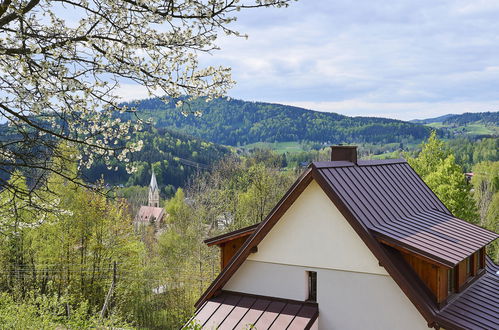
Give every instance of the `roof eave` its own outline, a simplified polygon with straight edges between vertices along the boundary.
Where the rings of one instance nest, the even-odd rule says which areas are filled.
[[[244,228],[223,234],[204,240],[203,242],[209,246],[218,245],[225,243],[234,239],[246,236],[248,236],[254,233],[259,224],[259,223]]]
[[[417,255],[421,257],[431,263],[448,268],[452,268],[456,266],[467,258],[471,256],[482,248],[493,242],[496,238],[489,240],[483,245],[477,248],[470,253],[465,255],[458,259],[451,260],[443,259],[433,254],[423,251],[403,242],[374,230],[371,230],[376,238],[380,242],[406,251]]]
[[[378,241],[383,244],[386,244],[393,247],[398,248],[417,255],[421,257],[431,263],[448,268],[454,267],[457,263],[440,258],[439,257],[413,247],[403,242],[397,240],[391,237],[384,235],[381,233],[371,230]]]

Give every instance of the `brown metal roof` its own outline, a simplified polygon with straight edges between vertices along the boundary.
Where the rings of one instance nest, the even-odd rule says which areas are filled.
[[[499,235],[455,217],[451,214],[408,164],[399,160],[391,160],[387,162],[379,161],[371,162],[365,161],[356,166],[352,163],[344,162],[322,162],[316,166],[318,172],[326,181],[356,218],[362,222],[366,227],[374,232],[377,237],[426,257],[448,267],[452,267],[482,247],[496,239]]]
[[[444,320],[453,324],[457,324],[464,329],[499,329],[499,277],[493,270],[498,266],[489,261],[487,267],[487,273],[477,280],[454,300],[439,313],[439,317]]]
[[[448,267],[452,267],[495,239],[497,235],[482,228],[461,220],[445,213],[437,211],[426,211],[418,214],[406,216],[400,219],[394,223],[379,225],[372,229],[376,235],[396,245],[410,250],[418,254],[426,256]]]
[[[254,233],[259,224],[260,223],[246,227],[230,232],[223,234],[204,240],[204,243],[208,245],[208,246],[217,245],[221,244],[239,237],[248,236]]]
[[[235,292],[222,291],[221,294],[205,302],[188,324],[192,322],[196,324],[201,325],[203,329],[216,329],[220,330],[239,329],[246,329],[246,325],[252,325],[257,329],[287,329],[294,330],[309,329],[318,317],[318,305],[314,303],[261,296]]]

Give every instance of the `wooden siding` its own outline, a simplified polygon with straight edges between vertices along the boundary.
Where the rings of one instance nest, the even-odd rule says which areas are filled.
[[[460,262],[457,267],[457,283],[456,288],[459,293],[462,287],[465,283],[467,279],[466,268],[466,260],[464,260]]]
[[[419,278],[423,281],[433,294],[437,302],[440,306],[445,305],[448,297],[448,274],[449,268],[444,267],[434,264],[429,260],[403,249],[398,248],[397,250],[401,253],[405,260],[417,274]],[[454,292],[451,294],[462,292],[480,273],[479,265],[480,257],[478,251],[470,256],[471,266],[471,273],[468,275],[466,266],[467,260],[466,258],[454,267]]]
[[[475,276],[478,274],[479,260],[479,253],[477,252],[473,254],[472,258],[473,258],[472,275]]]
[[[480,249],[478,258],[479,260],[479,269],[484,269],[486,264],[485,261],[486,252],[486,248],[484,247]]]
[[[219,245],[221,249],[221,268],[224,269],[229,262],[232,257],[234,256],[241,246],[242,246],[249,236],[248,234],[247,236],[239,237],[230,241],[223,243]]]
[[[435,264],[430,263],[422,258],[413,254],[410,254],[405,252],[401,252],[403,256],[406,261],[412,268],[416,272],[418,276],[432,292],[438,303],[445,301],[447,297],[447,269],[443,267],[436,266]]]

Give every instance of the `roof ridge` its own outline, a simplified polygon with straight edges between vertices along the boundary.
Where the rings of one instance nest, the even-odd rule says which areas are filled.
[[[359,166],[357,167],[378,166],[398,164],[406,164],[408,161],[402,158],[396,159],[370,159],[366,160],[360,159],[355,163],[348,161],[330,161],[332,160],[324,161],[317,161],[310,163],[317,168],[329,168],[348,167]]]

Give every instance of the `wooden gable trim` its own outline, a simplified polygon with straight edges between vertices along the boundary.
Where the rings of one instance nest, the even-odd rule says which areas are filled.
[[[248,236],[254,233],[259,224],[260,223],[246,227],[237,230],[204,240],[204,243],[208,245],[208,246],[219,245],[233,240],[242,237]]]
[[[198,300],[195,304],[195,307],[198,308],[207,300],[216,295],[232,276],[256,247],[284,214],[298,197],[302,193],[312,180],[312,168],[308,167],[302,174],[281,199],[265,219],[258,226],[252,236],[250,236],[239,250],[232,258],[228,264],[217,277]]]

